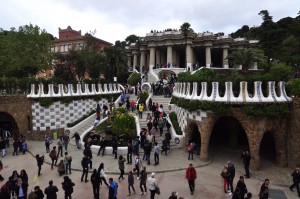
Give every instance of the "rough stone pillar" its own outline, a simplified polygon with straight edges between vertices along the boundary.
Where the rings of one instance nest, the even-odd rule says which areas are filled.
[[[206,67],[209,68],[210,68],[211,64],[211,50],[210,46],[206,46],[205,49],[206,63]]]
[[[186,65],[187,63],[186,68],[187,71],[189,67],[192,72],[192,51],[191,46],[192,45],[188,44],[186,46]]]
[[[172,54],[173,56],[173,52],[172,47],[173,46],[169,45],[167,47],[167,65],[169,62],[171,66],[172,64],[173,58]]]
[[[142,72],[142,67],[146,65],[145,62],[145,51],[141,51],[140,64],[140,72]]]
[[[223,57],[222,55],[223,59],[222,58],[223,62],[223,68],[229,68],[228,63],[228,59],[226,59],[228,55],[228,48],[224,47],[223,48]]]
[[[154,47],[150,47],[150,52],[149,67],[149,72],[152,71],[153,71],[153,67],[155,66],[155,48]]]
[[[261,132],[247,132],[249,146],[251,157],[250,168],[253,170],[259,170],[260,168],[260,156],[259,152],[260,146],[264,131],[259,131]]]

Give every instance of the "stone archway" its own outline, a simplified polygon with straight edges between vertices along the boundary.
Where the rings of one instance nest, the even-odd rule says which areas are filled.
[[[196,145],[197,155],[200,155],[201,141],[201,133],[199,131],[198,124],[195,122],[190,121],[187,126],[188,126],[186,133],[186,146],[193,142]]]
[[[0,112],[0,130],[9,131],[11,135],[12,136],[19,135],[19,128],[14,118],[9,114],[4,112]]]
[[[276,151],[275,142],[274,138],[273,133],[272,131],[269,131],[265,132],[261,141],[259,153],[262,160],[263,159],[267,161],[272,163],[276,163]]]

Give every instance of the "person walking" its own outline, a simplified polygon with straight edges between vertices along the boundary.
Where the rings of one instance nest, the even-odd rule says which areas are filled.
[[[51,180],[49,181],[49,185],[50,186],[46,187],[44,191],[45,195],[47,195],[47,199],[57,199],[57,192],[59,191],[57,187],[58,186],[53,185],[53,181]]]
[[[163,134],[163,129],[165,124],[161,116],[158,121],[158,127],[160,132],[160,136],[164,135]]]
[[[162,142],[162,146],[161,155],[164,151],[166,156],[167,155],[168,147],[168,143],[166,138],[163,138]]]
[[[69,135],[65,134],[64,133],[63,140],[63,144],[66,152],[67,152],[68,146],[70,140]]]
[[[187,150],[188,148],[188,160],[191,160],[189,159],[193,160],[194,146],[193,142],[191,142],[188,147]]]
[[[39,153],[38,155],[37,153],[36,158],[38,169],[38,176],[42,175],[41,174],[41,166],[43,165],[44,161],[44,156],[39,156]]]
[[[298,167],[293,171],[292,175],[293,179],[293,184],[288,188],[292,191],[294,190],[292,189],[296,186],[298,197],[300,197],[299,185],[300,181],[300,170]]]
[[[72,199],[73,188],[75,186],[75,182],[74,184],[71,179],[67,176],[64,176],[64,181],[62,183],[62,188],[65,192],[65,199]]]
[[[117,154],[118,146],[118,142],[116,137],[113,137],[112,142],[112,146],[114,158],[117,159]]]
[[[79,132],[75,132],[73,136],[70,138],[74,138],[75,140],[76,146],[78,151],[80,148],[80,137],[78,133]]]
[[[98,151],[97,156],[99,156],[101,151],[102,151],[102,156],[104,156],[106,145],[106,141],[104,137],[101,137],[100,142],[100,147]]]
[[[132,157],[133,149],[132,142],[130,141],[128,141],[127,146],[127,163],[125,163],[131,165],[132,163]]]
[[[192,163],[190,163],[188,168],[186,170],[186,178],[188,181],[189,186],[191,194],[192,195],[193,195],[195,188],[195,181],[197,178],[197,173],[195,168],[194,168]]]
[[[82,170],[81,182],[83,182],[83,178],[85,177],[85,183],[88,182],[87,177],[88,179],[89,164],[89,158],[85,156],[84,156],[81,162],[82,167],[83,171]]]
[[[152,143],[155,143],[155,138],[157,134],[157,129],[155,127],[154,125],[149,133],[152,137]]]
[[[249,150],[248,149],[246,150],[241,154],[241,158],[243,159],[243,163],[245,171],[245,175],[243,175],[247,178],[250,178],[250,171],[249,173],[250,162],[251,158]]]
[[[59,174],[59,176],[61,176],[65,174],[65,167],[64,160],[61,159],[59,163],[58,164],[57,170]]]
[[[51,159],[51,170],[53,170],[53,165],[55,164],[56,166],[57,162],[57,159],[58,161],[57,156],[56,146],[53,146],[53,148],[49,154],[49,156]]]
[[[265,179],[264,183],[261,185],[259,196],[259,199],[268,199],[269,193],[269,188],[268,188],[270,181],[269,179]]]
[[[68,175],[68,173],[71,174],[71,170],[72,156],[67,153],[69,152],[65,152],[64,162],[66,175]]]
[[[126,161],[121,154],[119,157],[118,163],[120,172],[120,175],[118,179],[120,182],[122,178],[124,180],[125,167],[125,163]]]
[[[140,174],[140,187],[141,191],[140,195],[146,195],[147,191],[146,183],[147,179],[147,175],[146,168],[147,167],[143,166]]]
[[[94,169],[90,179],[92,184],[93,190],[94,199],[99,199],[100,195],[100,183],[101,181],[100,176],[96,169]]]
[[[132,171],[129,171],[128,178],[128,189],[129,193],[126,195],[129,196],[131,195],[131,190],[130,189],[131,187],[135,195],[134,181],[134,177]]]
[[[108,199],[117,199],[117,191],[118,187],[117,183],[113,181],[113,178],[109,178],[109,195]]]
[[[50,136],[47,134],[45,136],[44,142],[45,140],[46,153],[49,153],[50,151],[50,145],[52,141]]]
[[[85,148],[83,152],[83,155],[88,158],[89,163],[90,167],[91,170],[92,168],[92,161],[93,155],[92,157],[92,152],[89,145],[85,145]]]
[[[140,157],[138,153],[135,158],[135,170],[137,174],[137,179],[139,179],[140,169],[142,166],[142,162]]]
[[[154,145],[155,145],[154,148],[154,160],[155,164],[153,165],[158,165],[159,163],[159,157],[160,151],[160,147],[159,147],[157,142],[155,142]]]
[[[98,170],[99,176],[100,174],[100,179],[101,179],[100,183],[102,186],[102,180],[104,182],[107,187],[109,187],[109,186],[106,180],[106,175],[104,169],[104,163],[100,163]]]
[[[148,178],[147,181],[148,188],[150,192],[150,199],[154,199],[155,197],[156,190],[158,186],[157,180],[155,178],[155,173],[151,173],[151,177]]]
[[[59,155],[62,157],[63,157],[63,138],[64,137],[60,136],[57,142],[58,149],[57,156],[58,159]]]
[[[221,173],[221,175],[223,179],[223,184],[224,192],[227,193],[229,192],[227,191],[228,185],[228,175],[227,168],[228,168],[227,164],[225,164],[223,169]]]

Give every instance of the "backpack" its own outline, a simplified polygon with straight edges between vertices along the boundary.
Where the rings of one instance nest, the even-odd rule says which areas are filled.
[[[69,161],[67,162],[72,162],[72,157],[70,156],[68,156],[67,160]]]

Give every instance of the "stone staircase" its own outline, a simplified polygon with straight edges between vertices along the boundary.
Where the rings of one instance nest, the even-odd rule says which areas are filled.
[[[164,98],[163,94],[158,96],[152,96],[152,102],[160,104],[158,105],[163,105],[163,109],[166,114],[169,114],[169,111],[168,106],[171,100],[171,98]],[[143,118],[138,120],[141,128],[144,128],[149,129],[147,128],[147,124],[146,117],[147,119],[147,114],[150,113],[152,114],[152,112],[147,109],[147,110],[143,112]],[[162,141],[164,137],[164,135],[167,131],[167,129],[168,128],[164,127],[163,132],[163,136],[160,136],[158,131],[158,135],[156,137],[156,142],[158,142],[158,145],[161,146],[162,146]],[[172,139],[170,143],[170,147],[172,152],[172,149],[179,149],[180,147],[180,145],[175,143],[174,139]]]

